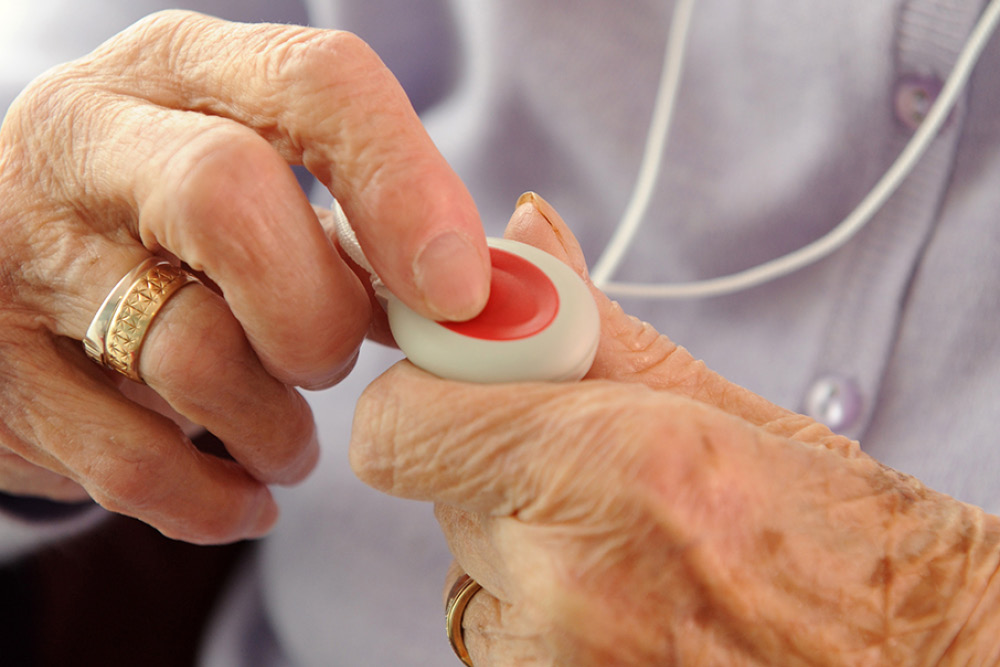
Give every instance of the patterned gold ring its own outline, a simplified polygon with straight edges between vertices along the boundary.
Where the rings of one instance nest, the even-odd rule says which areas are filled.
[[[135,381],[142,381],[138,372],[139,356],[147,330],[157,313],[170,297],[186,285],[201,282],[189,272],[159,258],[148,258],[127,273],[111,291],[92,321],[83,342],[87,354],[93,359]]]
[[[465,644],[462,623],[465,610],[471,600],[481,589],[481,585],[468,575],[464,573],[453,585],[448,596],[446,606],[446,628],[447,636],[453,650],[462,662],[469,667],[473,667],[472,661]]]

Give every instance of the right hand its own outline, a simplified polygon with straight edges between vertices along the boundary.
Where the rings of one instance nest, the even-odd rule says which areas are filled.
[[[796,415],[725,379],[648,325],[630,317],[591,285],[603,327],[595,364],[583,382],[462,383],[435,377],[404,360],[372,382],[357,404],[350,454],[360,480],[397,497],[437,503],[435,511],[458,566],[451,570],[449,585],[464,571],[482,585],[465,610],[464,641],[475,665],[852,665],[997,664],[1000,629],[1000,519],[933,490],[869,457],[857,444],[803,415]],[[516,211],[505,236],[545,249],[585,276],[584,256],[569,229],[550,205],[533,196]]]
[[[311,411],[294,387],[327,387],[347,373],[371,322],[370,302],[363,285],[339,255],[287,165],[301,162],[332,191],[345,209],[371,262],[391,290],[416,311],[435,318],[460,319],[475,315],[487,299],[489,263],[481,225],[470,195],[430,141],[397,81],[365,43],[351,34],[292,26],[235,24],[192,13],[169,11],[145,19],[78,61],[53,69],[32,83],[13,104],[0,131],[0,491],[67,501],[89,496],[109,509],[145,520],[169,536],[196,542],[221,542],[262,535],[275,521],[276,508],[266,484],[297,482],[314,466],[318,451]],[[182,416],[206,427],[224,442],[233,461],[199,453],[175,422],[125,396],[121,378],[87,360],[79,342],[103,299],[122,275],[150,254],[173,256],[205,275],[216,289],[190,285],[167,302],[148,332],[138,368],[148,388]]]

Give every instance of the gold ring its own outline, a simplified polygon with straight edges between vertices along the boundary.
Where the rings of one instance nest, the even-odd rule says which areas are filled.
[[[89,326],[83,342],[85,350],[90,358],[136,381],[142,382],[138,372],[139,354],[147,331],[154,317],[167,300],[186,285],[200,282],[195,276],[163,259],[149,258],[139,264],[119,281],[106,298]]]
[[[469,667],[474,667],[465,645],[462,624],[465,609],[475,594],[481,590],[481,585],[467,574],[463,574],[453,585],[448,596],[446,606],[446,628],[448,639],[455,654]]]

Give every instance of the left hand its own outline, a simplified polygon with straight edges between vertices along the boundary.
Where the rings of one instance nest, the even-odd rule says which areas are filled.
[[[785,411],[712,372],[647,325],[630,318],[595,289],[603,324],[601,350],[587,380],[574,384],[469,385],[435,378],[403,361],[371,385],[358,405],[351,451],[352,465],[362,480],[395,496],[437,502],[437,515],[459,565],[483,586],[466,610],[464,637],[475,665],[567,664],[572,665],[980,664],[997,659],[998,582],[990,583],[999,566],[1000,520],[929,489],[867,456],[858,446],[805,417]],[[516,210],[508,235],[546,249],[584,274],[583,256],[562,220],[546,203],[535,196]]]
[[[428,317],[462,320],[480,311],[488,293],[489,257],[481,222],[469,192],[434,145],[398,82],[370,46],[351,33],[288,25],[232,23],[194,12],[171,10],[151,14],[84,57],[46,71],[21,93],[0,122],[0,492],[67,502],[90,497],[107,509],[143,520],[170,537],[205,544],[262,537],[279,514],[270,486],[300,482],[316,465],[319,449],[311,409],[295,387],[329,387],[347,374],[372,323],[369,295],[327,234],[288,165],[305,165],[341,202],[380,277],[408,306]],[[153,317],[152,304],[165,300],[136,292],[134,301],[122,301],[115,354],[146,387],[122,389],[123,376],[91,363],[79,342],[88,337],[101,358],[109,347],[88,329],[94,317],[121,277],[153,258],[181,263],[209,280],[182,288]],[[214,434],[225,446],[225,456],[207,456],[178,427],[170,414],[184,416]],[[115,326],[96,326],[101,337]]]

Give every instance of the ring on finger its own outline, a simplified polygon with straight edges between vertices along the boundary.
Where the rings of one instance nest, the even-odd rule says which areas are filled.
[[[200,282],[194,275],[162,258],[149,257],[141,262],[124,276],[108,294],[89,326],[83,341],[84,349],[91,359],[135,381],[142,381],[138,372],[139,356],[146,333],[156,314],[169,298],[186,285]]]
[[[455,654],[469,667],[474,667],[471,658],[465,645],[462,624],[465,609],[475,594],[481,590],[482,586],[467,574],[463,574],[453,585],[448,596],[446,606],[446,628],[448,639]]]

